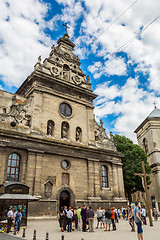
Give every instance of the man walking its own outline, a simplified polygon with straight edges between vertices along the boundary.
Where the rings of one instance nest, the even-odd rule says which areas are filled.
[[[134,215],[133,210],[129,204],[128,209],[128,213],[129,223],[131,227],[131,231],[134,232],[135,232],[134,218]]]
[[[68,227],[67,231],[70,232],[71,232],[72,221],[73,213],[71,210],[71,207],[69,207],[69,211],[67,211],[67,221]]]
[[[93,207],[89,207],[88,213],[89,225],[89,232],[94,232],[93,226],[94,224],[94,212],[92,208]]]
[[[78,219],[78,230],[81,231],[82,229],[82,219],[81,212],[81,208],[80,206],[76,212]]]
[[[87,215],[86,213],[87,209],[86,211],[86,206],[85,204],[81,211],[82,220],[83,224],[83,232],[86,232],[86,221]]]
[[[12,208],[8,211],[7,216],[8,216],[7,227],[7,233],[9,233],[12,225],[13,215],[13,208]]]
[[[141,215],[139,209],[139,203],[137,202],[135,203],[134,214],[134,219],[137,226],[137,228],[138,240],[143,240],[143,233],[142,224]]]

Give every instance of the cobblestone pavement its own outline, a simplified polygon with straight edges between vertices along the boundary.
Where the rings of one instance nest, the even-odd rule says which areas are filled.
[[[64,240],[81,240],[82,238],[85,240],[104,240],[108,239],[117,240],[137,240],[137,233],[135,232],[131,232],[130,225],[129,227],[128,221],[122,220],[120,220],[120,222],[116,224],[117,228],[117,231],[104,232],[104,229],[93,229],[96,230],[92,233],[88,232],[80,232],[76,230],[70,233],[64,232]],[[61,236],[62,234],[59,227],[58,221],[54,220],[34,220],[36,221],[31,220],[33,221],[28,221],[28,226],[26,230],[26,238],[24,239],[31,240],[33,239],[33,231],[36,230],[37,232],[37,236],[36,240],[45,240],[46,232],[50,233],[49,234],[49,240],[61,240]],[[156,221],[158,222],[153,222],[155,226],[151,227],[150,228],[149,224],[146,226],[143,225],[144,235],[144,240],[160,240],[160,220]],[[21,231],[15,236],[19,237],[22,237],[22,228]],[[1,238],[2,235],[0,235],[0,240],[10,240],[10,238]],[[15,239],[16,240],[18,239],[12,237],[11,240]],[[96,224],[96,219],[95,221],[95,226]]]
[[[16,237],[16,238],[13,236],[9,234],[9,235],[6,233],[0,233],[0,240],[16,240],[21,239],[23,238]]]

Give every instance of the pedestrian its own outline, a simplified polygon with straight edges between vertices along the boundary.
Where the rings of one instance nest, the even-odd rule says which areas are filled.
[[[122,215],[123,219],[125,219],[124,210],[123,206],[122,205],[121,212],[122,210]]]
[[[72,225],[72,221],[73,213],[71,210],[73,208],[69,207],[69,210],[67,212],[67,221],[68,227],[67,232],[71,232]]]
[[[61,207],[59,215],[59,225],[60,223],[61,232],[64,232],[64,224],[65,216],[65,212],[63,208],[64,207]]]
[[[116,230],[115,219],[115,214],[114,209],[116,208],[112,207],[111,210],[111,215],[112,227],[112,231],[115,231]]]
[[[115,208],[114,212],[115,210],[115,223],[118,223],[119,222],[118,219],[117,209]]]
[[[106,228],[104,231],[111,231],[110,230],[110,226],[112,222],[111,221],[111,214],[110,209],[107,209],[105,213],[105,216]],[[107,230],[107,224],[109,227],[109,229]]]
[[[142,209],[142,214],[141,212],[142,217],[144,226],[145,225],[147,225],[146,218],[146,210],[143,204]]]
[[[155,207],[153,210],[153,213],[154,221],[157,221],[158,219],[158,213]]]
[[[77,211],[76,211],[78,219],[78,230],[81,231],[82,229],[82,218],[81,211],[81,207],[79,207]]]
[[[134,219],[137,226],[137,228],[138,240],[143,240],[143,234],[142,223],[141,216],[139,208],[139,203],[137,202],[135,203],[134,214]]]
[[[20,209],[18,209],[16,214],[15,215],[15,223],[17,234],[20,230],[21,219],[22,213],[21,215]]]
[[[89,232],[94,232],[94,212],[91,206],[90,205],[88,212],[89,226]]]
[[[67,206],[64,206],[64,217],[65,215],[64,219],[64,223],[63,230],[66,231],[67,221]]]
[[[97,211],[97,227],[95,228],[98,228],[100,222],[100,227],[102,230],[103,218],[103,210],[102,212],[101,207],[99,207]]]
[[[103,228],[105,228],[105,210],[106,209],[102,208],[102,212],[103,220]]]
[[[83,226],[83,232],[86,232],[86,220],[87,216],[86,213],[87,209],[86,211],[86,205],[84,205],[81,211],[82,220]]]
[[[77,208],[74,208],[74,212],[75,224],[75,228],[78,229],[78,219],[77,212]]]
[[[135,228],[134,219],[134,215],[133,210],[129,204],[128,209],[128,217],[129,223],[131,227],[131,231],[134,232],[135,232]]]
[[[89,224],[88,213],[89,207],[87,207],[86,210],[86,231],[90,230],[89,229]]]
[[[126,221],[128,221],[128,207],[127,205],[126,212]]]
[[[14,219],[13,212],[13,208],[10,208],[10,209],[7,214],[8,219],[7,220],[7,233],[9,233],[12,225],[12,220]]]
[[[118,213],[118,218],[120,219],[121,218],[120,213],[120,209],[119,207],[117,211]]]

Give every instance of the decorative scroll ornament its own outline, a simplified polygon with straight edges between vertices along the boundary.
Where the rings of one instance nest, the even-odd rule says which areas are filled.
[[[52,194],[53,183],[52,182],[48,180],[44,185],[44,196],[47,198],[51,198]]]
[[[64,56],[66,60],[70,61],[71,59],[71,58],[70,54],[66,53],[64,53]]]
[[[56,67],[51,67],[50,70],[52,75],[55,76],[55,77],[60,75],[60,72],[58,68]]]
[[[80,85],[82,82],[82,78],[81,78],[77,75],[73,76],[72,77],[73,81],[78,85]]]

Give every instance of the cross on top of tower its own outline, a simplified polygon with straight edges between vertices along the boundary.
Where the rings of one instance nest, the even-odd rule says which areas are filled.
[[[156,109],[156,102],[154,100],[153,104]]]
[[[67,34],[67,29],[69,29],[70,28],[66,22],[65,24],[61,24],[65,27],[65,31]]]

